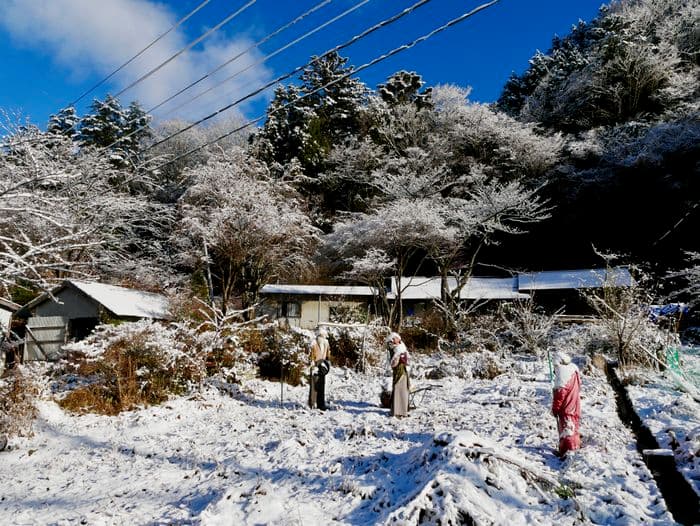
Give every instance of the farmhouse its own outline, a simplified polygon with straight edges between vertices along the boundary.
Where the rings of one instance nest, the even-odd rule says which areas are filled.
[[[618,288],[635,286],[636,282],[627,267],[608,268],[546,271],[517,274],[518,291],[534,296],[538,304],[551,310],[563,309],[564,314],[579,314],[587,312],[589,308],[581,294],[581,291],[606,287]]]
[[[407,316],[419,316],[435,302],[441,299],[441,277],[424,277],[414,276],[401,279],[401,299],[403,304],[404,312]],[[481,301],[526,299],[530,296],[517,290],[517,278],[471,277],[460,292],[460,299],[467,301]],[[399,287],[396,278],[392,278],[392,285],[390,298],[397,300]],[[452,291],[457,287],[457,279],[451,276],[447,281],[448,288]]]
[[[533,297],[539,304],[569,313],[582,313],[586,308],[580,294],[580,290],[607,287],[628,287],[634,285],[635,281],[627,268],[617,267],[610,269],[587,269],[547,271],[515,274],[511,277],[471,277],[460,292],[460,299],[473,302],[508,301],[527,299]],[[295,285],[291,284],[269,284],[262,287],[260,295],[263,299],[261,312],[277,319],[282,319],[292,326],[313,329],[320,323],[329,323],[341,311],[353,310],[363,312],[370,312],[377,296],[375,288],[362,286]],[[400,296],[405,316],[420,316],[441,298],[441,278],[433,276],[403,277],[400,281],[395,277],[391,278],[386,294],[389,301],[397,301]],[[456,278],[448,278],[448,286],[452,291],[457,285]]]
[[[69,339],[79,340],[88,335],[99,323],[113,321],[134,321],[140,319],[168,319],[169,300],[162,295],[112,285],[74,280],[67,280],[49,293],[42,294],[17,311],[16,316],[27,319],[23,360],[56,359],[62,345]]]
[[[367,312],[377,294],[373,287],[363,286],[311,285],[276,284],[268,284],[263,286],[260,292],[263,302],[258,311],[262,314],[266,314],[272,318],[283,320],[291,326],[309,329],[313,329],[320,323],[329,322],[343,311]]]

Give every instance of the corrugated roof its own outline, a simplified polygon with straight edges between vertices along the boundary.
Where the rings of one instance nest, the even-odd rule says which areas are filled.
[[[260,291],[261,294],[278,294],[301,295],[347,296],[372,296],[375,292],[374,287],[362,286],[315,285],[283,284],[265,284]]]
[[[589,269],[546,271],[520,274],[517,276],[518,284],[518,290],[522,291],[539,290],[551,290],[597,288],[605,286],[626,287],[634,285],[635,281],[626,267],[617,267],[610,269]]]
[[[105,307],[111,312],[120,317],[130,317],[164,319],[169,316],[169,302],[167,297],[160,294],[153,293],[106,284],[69,280],[69,283]]]
[[[529,298],[528,294],[517,291],[515,278],[471,277],[460,292],[460,299],[508,299]],[[437,277],[415,277],[402,279],[402,300],[433,300],[441,298],[441,279]],[[452,290],[457,286],[456,278],[449,277],[447,286]],[[392,293],[390,297],[395,298],[396,282],[394,277],[392,281]]]
[[[128,288],[94,282],[90,282],[75,280],[67,280],[51,291],[55,297],[60,291],[69,286],[75,288],[101,305],[118,317],[127,317],[161,319],[167,319],[169,315],[169,303],[168,298],[162,295]],[[35,306],[46,301],[53,301],[48,293],[44,293],[22,307],[20,312],[28,314]]]

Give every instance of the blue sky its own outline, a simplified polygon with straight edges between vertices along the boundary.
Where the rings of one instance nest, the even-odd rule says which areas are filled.
[[[50,114],[69,104],[203,1],[191,0],[2,0],[4,13],[0,20],[0,109],[18,112],[43,128]],[[579,19],[590,21],[603,3],[599,0],[504,0],[456,26],[359,74],[359,78],[373,88],[394,72],[403,69],[419,72],[428,85],[449,83],[472,87],[472,101],[493,102],[512,71],[522,72],[536,50],[548,50],[553,34],[564,36]],[[350,14],[264,63],[265,56],[358,3],[362,0],[333,0],[300,22],[246,55],[153,114],[162,119],[176,118],[197,119],[304,63],[314,54],[320,54],[412,4],[417,0],[370,0]],[[137,98],[147,110],[315,5],[321,0],[257,0],[222,28],[148,79],[119,96],[123,105]],[[191,42],[251,0],[211,0],[198,13],[105,84],[80,101],[77,109],[82,115],[93,98],[117,92]],[[479,5],[479,1],[433,0],[422,8],[341,52],[356,67],[383,53],[417,37]],[[251,118],[264,112],[266,96],[234,109]],[[175,112],[176,107],[222,79],[237,74],[234,79]]]

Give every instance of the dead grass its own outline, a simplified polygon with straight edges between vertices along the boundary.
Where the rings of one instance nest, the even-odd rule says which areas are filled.
[[[204,360],[200,363],[190,360],[185,356],[176,360],[151,342],[152,335],[150,331],[144,330],[134,334],[126,335],[111,342],[99,358],[89,358],[83,353],[74,350],[67,357],[65,368],[67,372],[85,377],[89,383],[73,390],[57,402],[65,409],[75,412],[93,412],[110,415],[141,406],[157,404],[167,400],[171,395],[184,393],[191,384],[201,381],[204,371]]]
[[[15,436],[31,436],[32,432],[31,426],[37,414],[35,401],[39,393],[39,387],[33,379],[20,365],[12,369],[0,382],[0,435]]]

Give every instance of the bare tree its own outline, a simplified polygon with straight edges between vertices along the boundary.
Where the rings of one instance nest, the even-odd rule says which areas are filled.
[[[700,253],[692,252],[686,252],[686,256],[689,266],[678,271],[668,273],[666,278],[674,280],[680,279],[684,284],[671,295],[675,298],[688,298],[690,305],[696,306],[700,301]]]
[[[146,233],[153,234],[168,222],[168,211],[149,203],[132,189],[149,183],[138,174],[116,169],[105,155],[90,149],[78,150],[69,137],[44,133],[32,127],[7,124],[0,159],[0,285],[8,289],[20,281],[44,288],[49,287],[54,280],[70,275],[92,275],[108,268],[133,269],[133,254],[141,253],[141,247],[156,238]]]
[[[233,149],[227,159],[220,159],[195,169],[189,175],[194,183],[180,199],[179,208],[181,217],[176,235],[182,260],[192,265],[211,264],[213,277],[221,293],[224,311],[235,295],[240,293],[244,308],[255,305],[259,289],[267,282],[279,277],[299,276],[309,270],[311,254],[318,240],[318,232],[301,208],[294,192],[284,185],[268,181],[266,168],[259,162],[251,158],[242,149]],[[208,247],[209,261],[204,261],[203,243]]]

